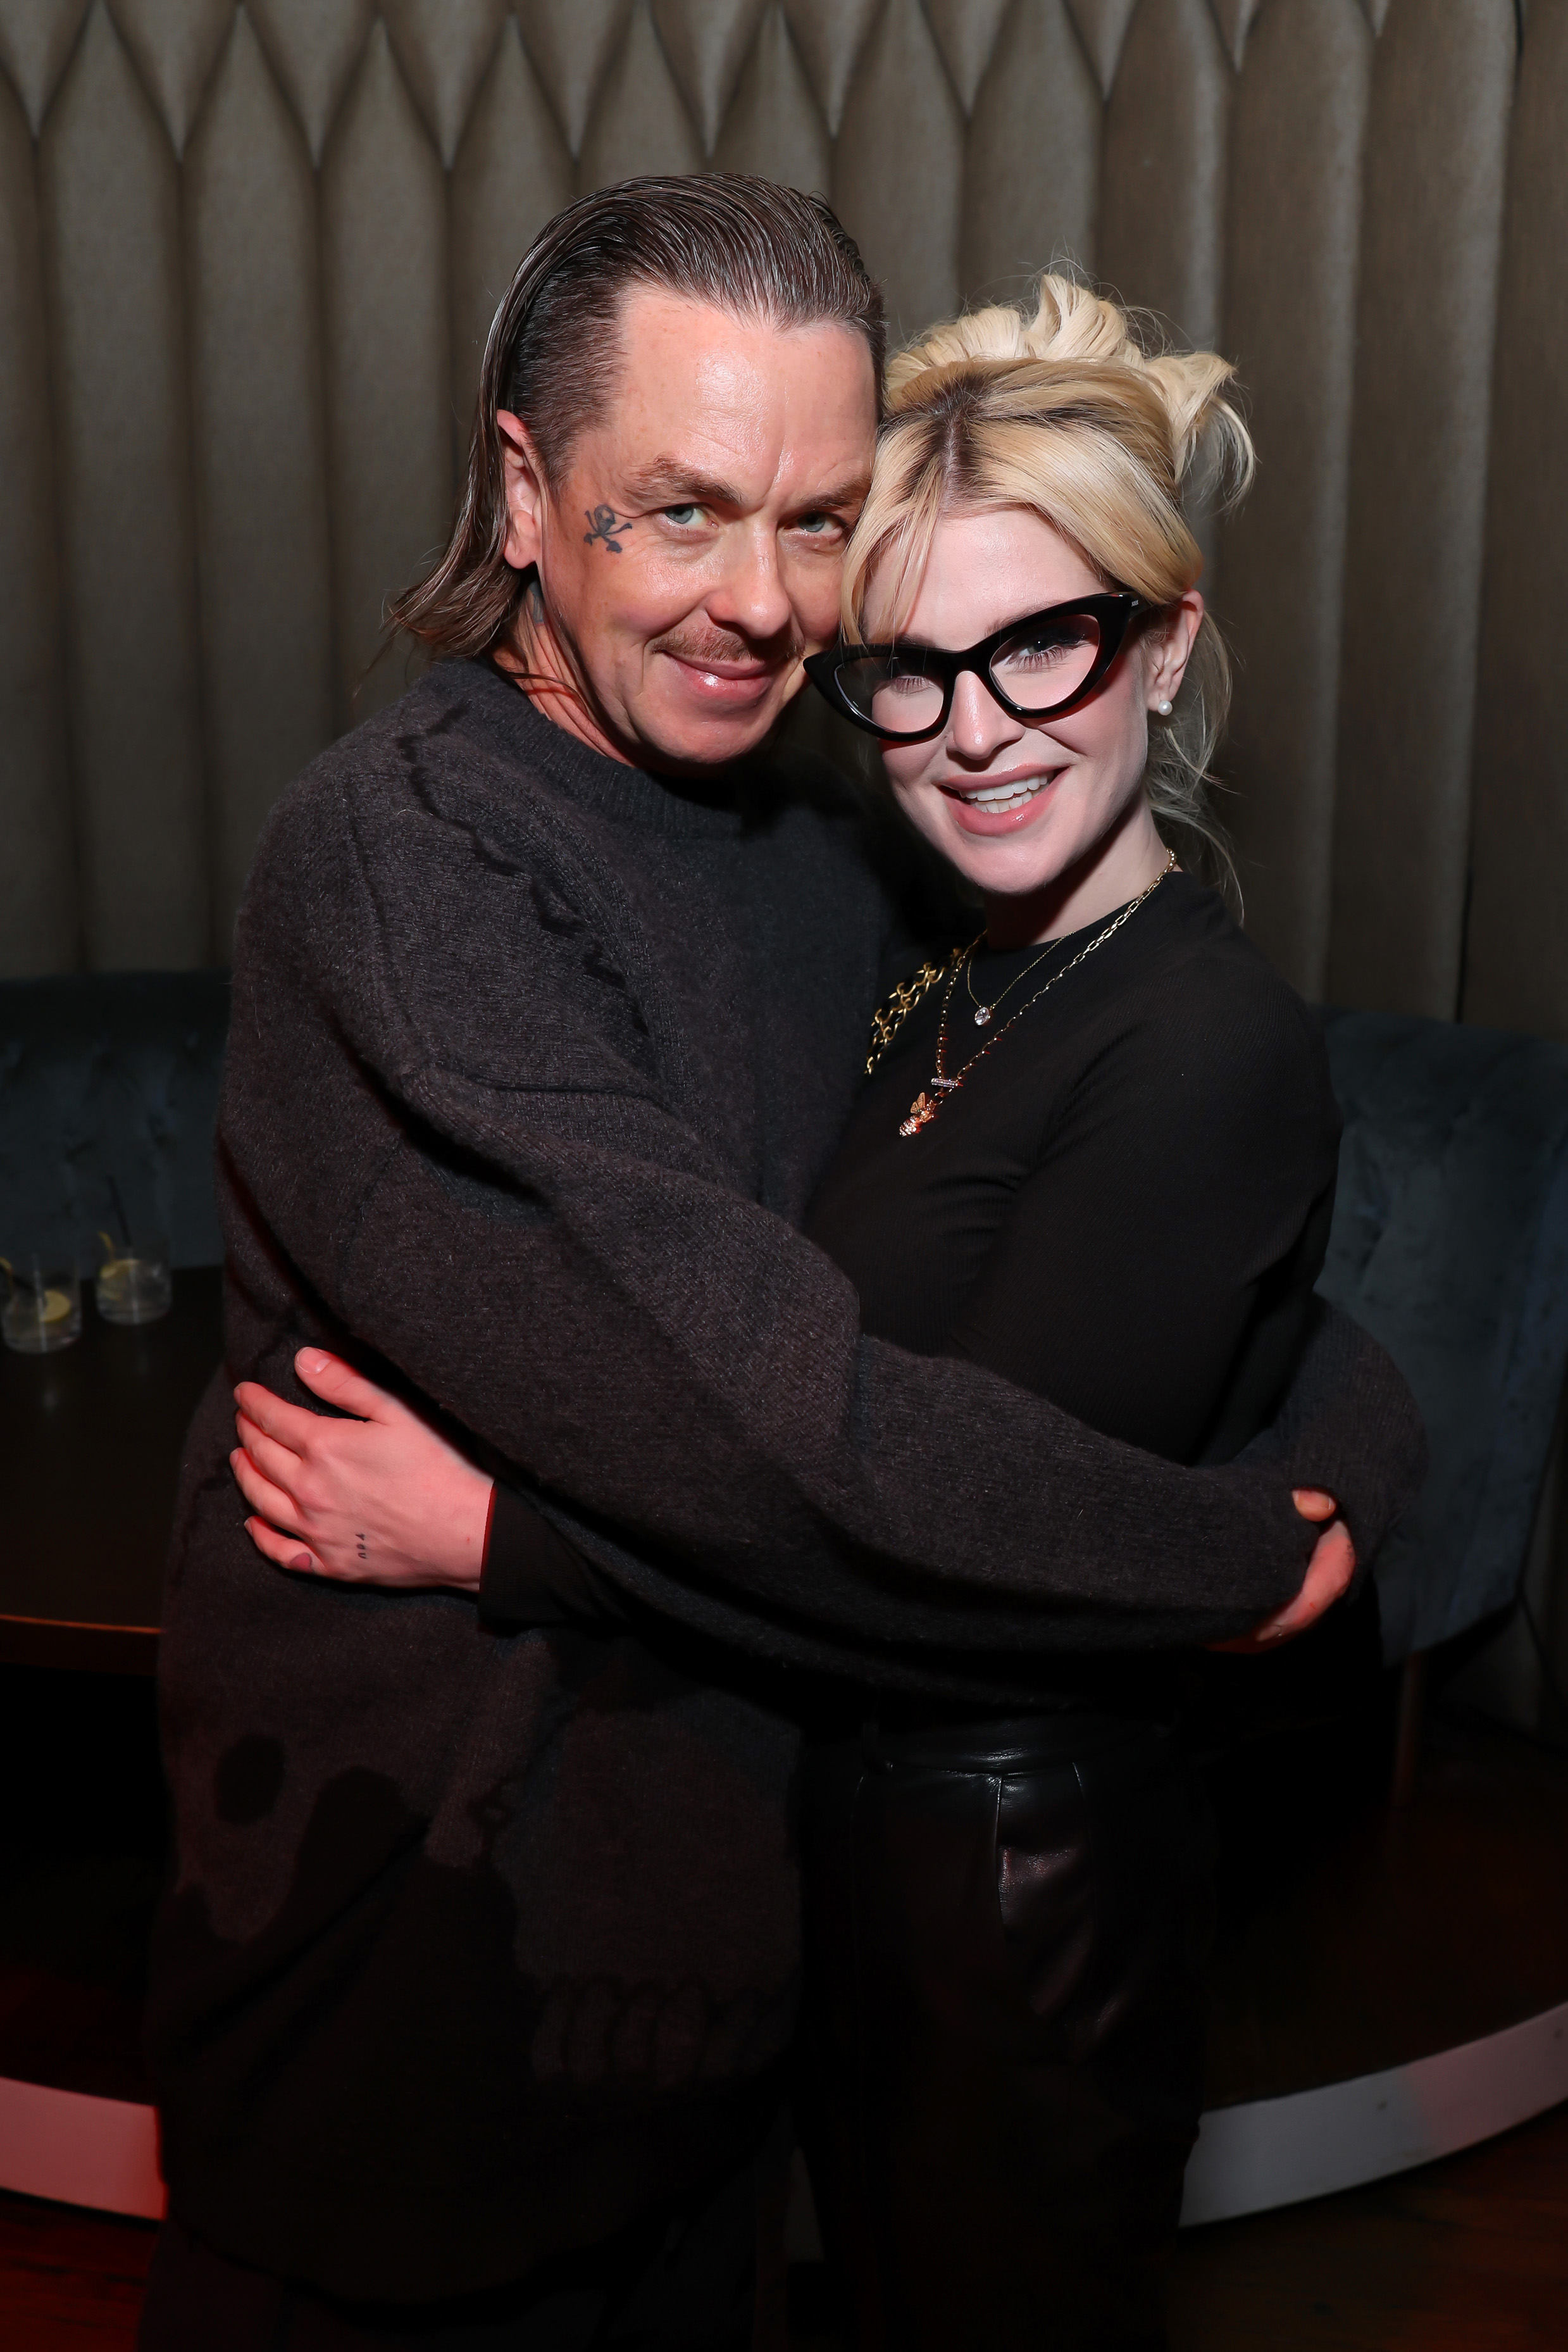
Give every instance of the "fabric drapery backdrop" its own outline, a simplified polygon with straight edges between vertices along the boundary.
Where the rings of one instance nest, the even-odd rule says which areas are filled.
[[[1064,255],[1241,365],[1263,463],[1249,509],[1211,541],[1210,591],[1240,658],[1228,802],[1255,935],[1309,996],[1568,1034],[1568,930],[1556,908],[1568,856],[1568,782],[1552,663],[1568,548],[1568,309],[1556,280],[1568,243],[1568,0],[0,0],[0,970],[14,974],[221,963],[256,830],[274,795],[323,742],[401,689],[401,656],[362,683],[386,602],[445,540],[486,326],[517,257],[541,222],[575,194],[635,172],[737,165],[827,192],[883,278],[903,333]]]

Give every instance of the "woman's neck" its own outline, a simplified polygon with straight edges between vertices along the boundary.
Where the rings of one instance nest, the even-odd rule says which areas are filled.
[[[1125,821],[1077,864],[1038,890],[1023,894],[985,893],[987,944],[1003,950],[1043,943],[1070,935],[1111,915],[1151,885],[1166,866],[1168,854],[1145,802],[1139,801]]]

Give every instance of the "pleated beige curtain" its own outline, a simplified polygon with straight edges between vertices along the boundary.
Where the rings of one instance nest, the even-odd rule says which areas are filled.
[[[1262,460],[1255,496],[1236,523],[1209,530],[1211,593],[1240,657],[1235,729],[1224,762],[1254,934],[1310,995],[1568,1034],[1568,944],[1557,908],[1568,856],[1568,770],[1554,704],[1567,534],[1568,0],[0,0],[0,970],[18,973],[223,961],[256,833],[274,796],[323,742],[401,689],[397,659],[365,679],[386,603],[444,540],[486,325],[520,250],[570,195],[634,172],[740,166],[828,192],[884,279],[904,331],[1067,255],[1241,365]]]

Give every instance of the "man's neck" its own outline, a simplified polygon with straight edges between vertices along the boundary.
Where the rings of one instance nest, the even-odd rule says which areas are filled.
[[[542,715],[595,752],[627,766],[645,765],[621,743],[595,710],[582,683],[578,679],[535,591],[530,585],[511,637],[493,648],[492,660],[525,692]]]

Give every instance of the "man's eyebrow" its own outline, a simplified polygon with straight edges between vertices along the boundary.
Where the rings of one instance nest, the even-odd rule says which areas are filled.
[[[686,502],[742,507],[746,501],[734,485],[706,475],[674,458],[659,458],[627,477],[626,488],[630,497],[653,503]]]
[[[748,501],[736,486],[707,475],[674,458],[659,458],[626,478],[626,498],[653,505],[689,502],[707,506],[726,506],[744,509]],[[791,501],[794,511],[809,511],[861,506],[869,489],[869,474],[862,471],[839,484]]]
[[[870,488],[870,473],[862,471],[839,484],[800,499],[794,503],[802,510],[831,509],[862,506]]]

